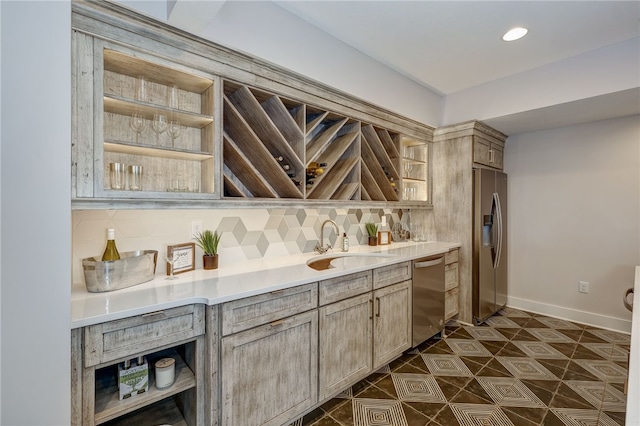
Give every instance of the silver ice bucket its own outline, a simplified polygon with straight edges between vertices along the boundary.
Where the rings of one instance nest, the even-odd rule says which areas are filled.
[[[90,292],[107,292],[134,286],[152,280],[155,273],[158,252],[154,250],[141,250],[137,251],[120,253],[120,260],[114,261],[102,261],[98,258],[94,257],[83,259],[82,262],[87,290]]]

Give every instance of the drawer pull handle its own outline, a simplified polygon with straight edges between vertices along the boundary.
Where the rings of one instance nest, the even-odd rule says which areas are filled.
[[[380,298],[378,297],[376,297],[377,308],[376,317],[380,317]]]
[[[158,311],[156,311],[148,313],[142,314],[142,317],[150,317],[163,314],[166,312],[162,310]]]
[[[284,321],[283,319],[279,320],[278,320],[270,323],[270,326],[273,327],[280,325],[285,322]]]
[[[373,319],[374,305],[373,299],[369,299],[370,305],[370,310],[371,314],[369,318],[369,319]]]
[[[285,289],[278,289],[280,290],[275,290],[270,292],[270,294],[275,295],[279,294],[285,291],[283,290]]]

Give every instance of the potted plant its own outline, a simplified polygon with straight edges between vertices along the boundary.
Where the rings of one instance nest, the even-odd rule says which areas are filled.
[[[366,222],[365,227],[369,236],[368,243],[371,246],[376,246],[377,244],[377,235],[378,227],[376,224],[372,223],[367,223]]]
[[[204,232],[198,233],[194,239],[196,243],[203,251],[203,265],[204,269],[218,269],[218,245],[220,240],[220,236],[217,231],[213,232],[210,230],[205,230]]]

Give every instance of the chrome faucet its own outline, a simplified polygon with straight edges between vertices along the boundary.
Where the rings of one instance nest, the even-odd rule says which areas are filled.
[[[314,250],[321,254],[325,254],[328,250],[332,248],[331,244],[329,243],[324,247],[324,228],[327,223],[332,224],[335,229],[337,235],[340,236],[339,227],[335,221],[329,219],[323,222],[321,227],[320,236],[320,241],[316,246]]]

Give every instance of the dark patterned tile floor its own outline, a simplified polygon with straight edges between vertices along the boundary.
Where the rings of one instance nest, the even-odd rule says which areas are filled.
[[[505,308],[478,327],[458,325],[455,321],[447,324],[445,338],[433,338],[346,390],[317,409],[294,422],[291,426],[465,426],[470,425],[521,426],[568,426],[579,425],[620,426],[625,424],[626,396],[623,392],[628,367],[629,339],[627,335],[509,308]]]

